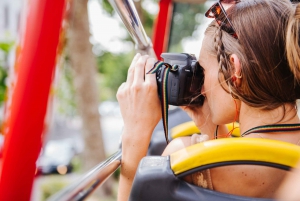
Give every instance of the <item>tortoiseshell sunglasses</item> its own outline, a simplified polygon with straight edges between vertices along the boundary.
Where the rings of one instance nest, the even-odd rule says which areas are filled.
[[[210,18],[214,18],[221,28],[222,29],[237,39],[238,37],[234,28],[233,27],[232,23],[230,21],[222,4],[228,5],[230,6],[239,2],[241,1],[239,0],[219,0],[217,3],[213,4],[205,14],[206,17]]]

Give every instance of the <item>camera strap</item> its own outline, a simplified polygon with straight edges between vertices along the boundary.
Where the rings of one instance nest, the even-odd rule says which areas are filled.
[[[167,63],[161,61],[157,61],[152,68],[146,73],[149,74],[153,74],[157,72],[160,67],[162,70],[162,81],[159,97],[160,97],[162,116],[163,125],[164,129],[165,137],[167,144],[169,143],[168,134],[168,93],[167,91],[168,77],[170,70],[173,71],[177,71],[178,69],[178,65],[173,65],[173,66]],[[166,68],[162,68],[163,64],[165,67]]]

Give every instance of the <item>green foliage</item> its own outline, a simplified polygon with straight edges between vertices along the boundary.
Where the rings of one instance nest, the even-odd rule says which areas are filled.
[[[143,23],[142,23],[146,33],[149,38],[152,38],[153,31],[153,27],[154,21],[156,16],[153,15],[149,13],[144,9],[143,10],[143,19],[144,19]]]
[[[112,174],[114,175],[112,175],[115,180],[118,181],[120,176],[121,169],[119,168]]]
[[[81,161],[79,156],[77,155],[72,159],[71,163],[73,168],[72,171],[73,172],[78,172],[76,173],[80,172],[81,168],[82,170],[82,161]]]
[[[173,18],[171,26],[171,33],[169,41],[169,51],[172,52],[182,52],[182,47],[181,43],[182,39],[188,37],[192,37],[193,32],[196,30],[201,23],[203,19],[204,15],[203,13],[207,10],[204,4],[194,4],[176,3],[174,6],[174,11]]]
[[[142,23],[145,30],[148,36],[151,38],[152,33],[152,29],[154,18],[156,16],[154,16],[148,12],[147,11],[147,10],[143,8],[141,13],[137,14],[139,15],[141,19],[143,19]],[[115,12],[113,8],[109,2],[109,0],[98,0],[100,4],[103,9],[108,15],[112,16],[116,13]],[[157,0],[156,2],[158,3]]]
[[[8,74],[8,67],[6,63],[7,63],[7,58],[10,51],[14,44],[14,42],[10,41],[4,41],[0,42],[0,105],[2,105],[5,100],[6,94],[7,85],[6,87],[6,81]]]
[[[5,70],[1,65],[0,68],[0,104],[4,104],[3,103],[6,99],[6,92],[7,88],[6,83],[6,79],[8,75],[6,68]]]
[[[63,114],[67,116],[73,116],[77,113],[76,109],[75,92],[73,81],[73,76],[71,67],[69,63],[69,60],[67,56],[62,56],[61,61],[59,67],[59,77],[58,77],[56,86],[55,91],[55,95],[58,102],[56,105],[57,105],[57,111],[61,114]]]
[[[8,54],[14,44],[14,42],[10,41],[6,41],[4,42],[0,42],[0,47],[1,51],[2,51],[7,54]]]
[[[101,81],[102,89],[104,88],[109,89],[111,95],[108,97],[103,97],[102,95],[102,99],[115,99],[115,95],[117,91],[117,90],[122,83],[126,81],[127,73],[127,71],[129,67],[134,54],[133,52],[118,54],[113,54],[109,52],[104,52],[102,55],[97,57],[98,66],[98,70],[102,76],[101,77]],[[102,90],[101,92],[101,94],[105,94]]]
[[[111,5],[108,0],[98,0],[103,9],[108,13],[106,14],[108,14],[112,16],[114,14],[114,10],[112,6]]]
[[[45,180],[45,181],[41,186],[42,197],[41,200],[48,200],[46,199],[58,192],[64,188],[70,183],[62,179],[62,177],[58,175],[55,176],[51,176]]]

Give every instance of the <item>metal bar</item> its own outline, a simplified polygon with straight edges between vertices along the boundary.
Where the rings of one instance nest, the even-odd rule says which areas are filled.
[[[121,165],[121,160],[122,154],[121,150],[119,150],[109,158],[95,167],[89,172],[81,179],[54,195],[49,198],[48,201],[76,201],[83,200],[88,196],[100,185],[104,182],[105,182],[108,177],[112,175],[115,170]]]
[[[145,31],[139,17],[133,2],[132,0],[109,0],[110,3],[114,9],[119,15],[136,45],[136,51],[142,54],[147,54],[156,58],[156,56],[153,49],[151,40],[150,40]]]

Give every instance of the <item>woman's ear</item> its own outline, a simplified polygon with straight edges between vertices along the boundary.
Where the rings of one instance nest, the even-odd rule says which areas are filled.
[[[230,54],[230,62],[233,64],[234,68],[234,75],[233,73],[232,77],[235,77],[234,82],[235,82],[235,86],[238,87],[241,85],[242,74],[241,70],[241,66],[240,61],[236,54],[232,54],[231,56]]]

